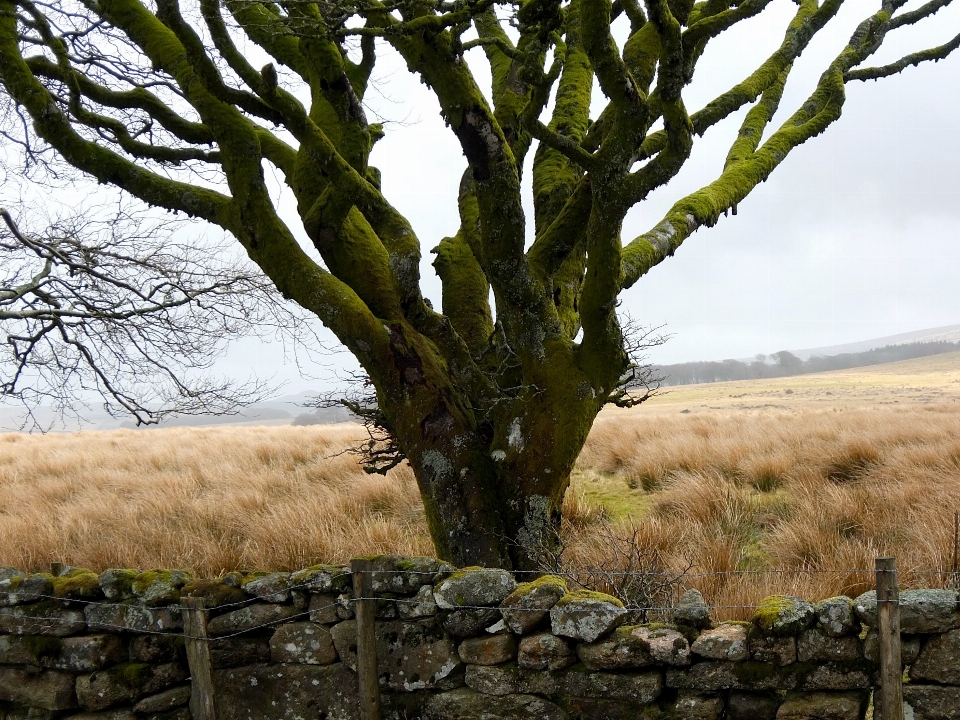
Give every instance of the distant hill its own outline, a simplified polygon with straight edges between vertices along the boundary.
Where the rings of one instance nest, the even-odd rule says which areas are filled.
[[[946,342],[955,343],[960,342],[960,325],[950,325],[905,333],[862,341],[832,346],[803,349],[792,352],[803,361],[816,356],[833,356],[843,354],[860,353],[880,348],[909,344],[939,342]]]
[[[960,351],[960,326],[956,326],[958,341],[939,339],[890,344],[860,351],[839,353],[831,355],[817,354],[801,357],[799,353],[781,351],[768,356],[760,356],[754,361],[727,360],[716,362],[694,362],[654,367],[655,374],[660,377],[664,386],[670,386],[785,377],[878,365]],[[860,347],[872,341],[867,341],[838,347]],[[951,337],[951,333],[941,332],[933,337]],[[899,339],[907,336],[896,336],[888,339]]]

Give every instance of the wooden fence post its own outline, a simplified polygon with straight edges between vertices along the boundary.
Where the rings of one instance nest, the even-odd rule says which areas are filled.
[[[191,676],[191,689],[190,710],[194,720],[216,720],[216,714],[211,665],[211,658],[207,636],[206,615],[203,598],[181,597],[181,607],[184,624],[184,632],[188,664]]]
[[[878,618],[878,633],[880,657],[880,674],[881,720],[903,720],[902,677],[900,625],[899,592],[895,558],[876,558],[876,583]]]
[[[357,667],[359,691],[359,704],[361,720],[380,720],[381,716],[378,676],[375,628],[376,602],[373,598],[371,577],[372,563],[364,559],[353,559],[350,566],[353,577],[353,583],[357,629]]]

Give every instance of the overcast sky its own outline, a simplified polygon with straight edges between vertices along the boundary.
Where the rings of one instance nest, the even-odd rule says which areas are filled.
[[[739,214],[694,234],[679,250],[624,295],[624,308],[647,325],[663,325],[674,338],[652,355],[657,362],[748,357],[757,353],[836,344],[960,322],[960,56],[918,67],[882,81],[849,85],[843,117],[823,135],[798,148],[739,208]],[[374,160],[383,169],[385,194],[406,213],[426,246],[457,230],[455,191],[464,162],[452,133],[440,122],[437,104],[428,90],[400,69],[383,84],[384,98],[368,95],[368,102],[388,119],[412,121],[407,126],[389,125],[387,137],[376,147]],[[796,6],[787,0],[774,0],[770,9],[709,48],[684,99],[691,111],[745,76],[778,45]],[[630,212],[622,234],[627,241],[654,226],[677,199],[717,177],[741,115],[702,137],[681,176]],[[833,30],[816,39],[794,71],[774,128],[808,96],[817,78],[860,20],[875,9],[874,1],[848,1]],[[960,30],[960,6],[942,12],[922,27],[890,36],[876,63],[881,64],[910,51],[946,42]],[[438,286],[427,287],[436,300]]]
[[[779,350],[831,345],[960,322],[960,92],[960,52],[945,61],[923,65],[882,81],[849,85],[844,115],[828,132],[798,149],[739,208],[739,214],[691,236],[677,252],[624,295],[623,307],[646,325],[661,325],[674,337],[651,356],[658,363],[742,357]],[[430,248],[457,230],[456,192],[465,161],[453,134],[442,122],[434,96],[388,50],[380,60],[376,88],[365,98],[371,120],[385,119],[387,136],[376,146],[372,162],[382,170],[384,193],[411,221],[423,244],[425,292],[439,308],[439,286],[432,274]],[[694,84],[683,96],[691,112],[751,72],[779,43],[796,7],[790,0],[774,0],[767,12],[713,43],[701,61]],[[625,242],[655,226],[675,200],[717,177],[742,115],[736,116],[701,138],[680,177],[631,212],[623,228]],[[860,20],[876,10],[878,0],[848,0],[837,22],[812,44],[792,75],[773,129],[797,108]],[[917,28],[897,31],[873,64],[882,64],[903,54],[950,40],[960,29],[960,3]],[[249,369],[289,379],[288,391],[316,385],[299,380],[292,365],[279,366],[280,353],[246,343],[229,355],[222,368],[243,374]],[[324,379],[349,358],[329,357],[330,367],[318,373]],[[484,65],[481,51],[472,51],[470,59],[481,75]]]

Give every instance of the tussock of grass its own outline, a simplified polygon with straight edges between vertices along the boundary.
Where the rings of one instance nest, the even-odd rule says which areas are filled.
[[[954,509],[960,509],[960,407],[952,404],[877,408],[651,415],[640,413],[601,415],[579,460],[565,503],[567,558],[582,565],[601,559],[610,546],[602,534],[610,529],[636,534],[638,545],[668,571],[691,570],[687,585],[701,590],[712,605],[731,606],[725,617],[743,617],[764,596],[780,592],[814,599],[861,592],[873,584],[871,569],[876,555],[895,555],[902,573],[901,586],[939,585],[944,577],[924,574],[927,570],[947,572],[952,566]],[[0,435],[0,563],[38,571],[54,561],[100,570],[110,567],[186,567],[205,577],[235,569],[292,569],[373,553],[429,554],[431,549],[414,477],[402,466],[385,478],[363,474],[352,456],[337,453],[362,439],[362,431],[352,426],[181,429],[32,436]],[[776,575],[723,573],[784,567],[829,572]]]
[[[613,415],[600,418],[579,460],[578,474],[606,473],[622,479],[625,494],[632,487],[643,487],[656,468],[657,489],[645,494],[650,511],[630,521],[656,527],[658,557],[674,570],[693,564],[689,584],[701,590],[713,605],[751,606],[773,591],[817,599],[838,594],[856,595],[872,586],[874,557],[886,555],[896,556],[903,586],[940,586],[952,568],[954,509],[960,509],[960,406],[942,405],[752,413],[721,412],[644,418],[640,412],[626,418]],[[727,571],[773,569],[785,568],[819,572],[776,575],[724,575]],[[735,606],[726,616],[745,616]]]

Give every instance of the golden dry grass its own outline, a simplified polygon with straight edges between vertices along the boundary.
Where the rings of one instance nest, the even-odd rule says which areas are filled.
[[[924,359],[890,366],[771,381],[682,388],[637,410],[604,412],[598,420],[579,461],[565,503],[570,559],[575,563],[601,562],[609,549],[603,530],[636,535],[639,545],[666,570],[689,569],[685,585],[701,589],[711,604],[731,607],[726,617],[744,616],[735,606],[752,606],[768,593],[785,592],[811,598],[860,593],[873,582],[869,571],[876,555],[895,555],[902,572],[901,585],[940,585],[953,564],[953,511],[960,508],[960,407],[956,395],[960,354],[952,364]],[[362,474],[353,456],[337,454],[363,437],[354,425],[113,431],[39,436],[0,434],[0,563],[37,571],[54,561],[101,570],[110,567],[187,567],[206,576],[232,569],[290,569],[372,553],[430,554],[431,548],[414,479],[406,467],[385,478]],[[800,568],[802,573],[736,572]],[[779,395],[783,402],[757,403]]]
[[[626,418],[609,415],[598,422],[578,463],[579,486],[593,493],[594,501],[620,527],[635,527],[668,568],[692,567],[687,584],[701,589],[713,605],[751,605],[775,591],[813,598],[859,593],[872,585],[871,569],[876,556],[896,556],[903,586],[940,586],[953,566],[954,511],[960,508],[960,405],[931,404],[902,407],[699,414]],[[724,573],[768,569],[803,569],[803,573],[781,575]]]
[[[336,454],[360,440],[362,431],[355,426],[174,429],[150,431],[125,430],[40,436],[16,434],[0,435],[0,564],[40,570],[54,560],[99,570],[109,567],[187,567],[207,576],[238,568],[296,569],[321,561],[343,561],[360,552],[430,553],[431,548],[415,483],[409,469],[399,469],[388,478],[362,474],[353,456]]]

